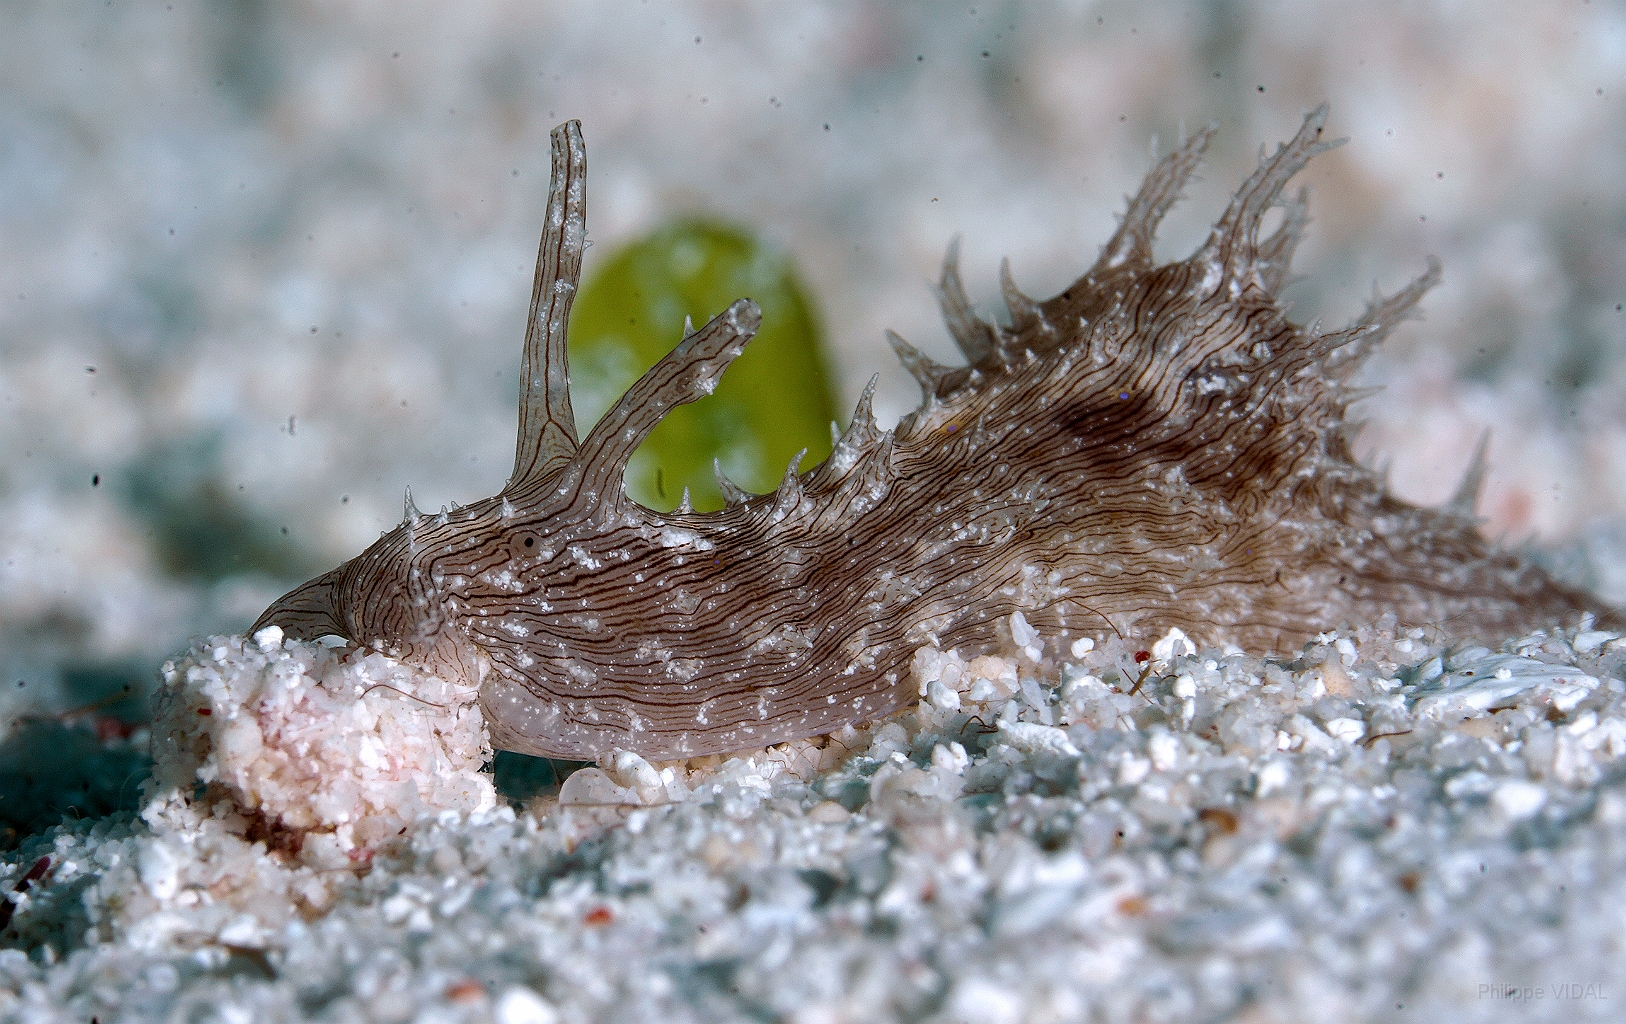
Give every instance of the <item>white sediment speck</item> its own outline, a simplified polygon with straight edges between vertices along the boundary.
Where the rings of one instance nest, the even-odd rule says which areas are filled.
[[[177,891],[179,883],[180,860],[168,843],[155,842],[145,845],[140,851],[138,861],[140,882],[156,900],[163,901],[173,898]]]
[[[949,1004],[950,1019],[981,1024],[1018,1024],[1023,1019],[1024,1005],[1021,994],[1007,986],[997,984],[990,980],[970,976],[956,984]]]
[[[1291,770],[1287,761],[1274,759],[1267,762],[1256,771],[1256,793],[1260,798],[1265,797],[1285,788],[1291,776]]]
[[[1588,655],[1592,654],[1605,644],[1619,638],[1621,634],[1611,631],[1588,630],[1577,634],[1572,645],[1576,653],[1582,655]]]
[[[494,1009],[494,1016],[497,1024],[555,1024],[559,1019],[557,1011],[529,988],[516,986],[506,989],[497,1000]]]
[[[1028,622],[1021,610],[1011,613],[1009,622],[1012,639],[1030,661],[1037,662],[1042,655],[1043,642],[1038,633]]]
[[[1153,769],[1164,773],[1174,768],[1179,761],[1180,743],[1179,738],[1165,730],[1153,732],[1147,743],[1147,749]]]
[[[270,652],[280,647],[284,636],[283,631],[279,626],[271,625],[263,628],[255,633],[253,639],[262,652]]]
[[[1329,720],[1325,724],[1326,731],[1330,736],[1347,743],[1353,743],[1361,739],[1365,732],[1365,724],[1359,719],[1340,717]]]
[[[1152,645],[1151,652],[1154,659],[1161,662],[1167,662],[1178,656],[1195,654],[1195,647],[1184,632],[1178,628],[1171,627],[1166,634]]]
[[[1064,730],[1040,724],[1021,722],[1000,722],[999,738],[1016,749],[1029,753],[1049,752],[1070,756],[1077,756],[1079,752]]]
[[[1498,809],[1510,819],[1517,820],[1526,818],[1537,812],[1546,803],[1547,795],[1545,788],[1535,783],[1519,780],[1509,780],[1498,785],[1494,791],[1492,799]]]

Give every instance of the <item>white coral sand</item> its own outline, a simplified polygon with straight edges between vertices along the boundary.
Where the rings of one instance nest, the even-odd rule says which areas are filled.
[[[153,743],[155,765],[143,818],[153,824],[198,806],[253,818],[257,831],[296,840],[302,859],[334,868],[373,848],[427,813],[489,811],[497,802],[490,776],[479,771],[492,755],[472,690],[404,667],[379,654],[285,641],[280,627],[261,629],[249,643],[234,637],[199,644],[181,663],[167,662],[154,704]]]
[[[1062,648],[1014,622],[1022,647],[1001,658],[922,648],[913,664],[923,704],[883,724],[746,755],[662,766],[622,751],[520,809],[494,801],[482,725],[465,692],[377,656],[260,636],[206,641],[166,670],[155,770],[142,815],[58,827],[2,869],[10,879],[49,856],[44,878],[13,900],[17,947],[0,952],[0,1019],[34,1021],[205,1019],[555,1022],[580,1020],[1017,1021],[1152,1019],[1371,1020],[1609,1019],[1626,993],[1626,788],[1626,640],[1594,629],[1447,650],[1419,633],[1328,634],[1289,660],[1199,649],[1173,632],[1141,653],[1117,640]]]

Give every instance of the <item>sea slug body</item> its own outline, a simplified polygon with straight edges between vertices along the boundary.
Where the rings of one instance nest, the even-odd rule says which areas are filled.
[[[939,284],[945,320],[968,365],[942,367],[894,335],[890,341],[923,390],[922,406],[885,432],[873,420],[867,388],[829,460],[805,473],[794,460],[775,493],[752,496],[721,480],[728,504],[715,513],[650,511],[623,493],[627,461],[669,409],[704,397],[756,331],[761,314],[747,298],[682,339],[579,441],[569,395],[565,332],[585,245],[585,150],[576,121],[553,131],[553,176],[524,349],[516,469],[500,495],[433,517],[416,511],[362,554],[277,600],[258,621],[306,639],[335,634],[478,685],[494,746],[554,758],[595,759],[621,748],[658,761],[766,745],[875,719],[919,699],[909,662],[923,644],[976,653],[1018,640],[1018,646],[1118,636],[1154,638],[1176,627],[1194,639],[1285,652],[1321,631],[1391,615],[1400,626],[1436,624],[1457,634],[1502,635],[1572,621],[1589,609],[1614,624],[1620,616],[1479,535],[1473,517],[1473,484],[1441,510],[1405,505],[1350,454],[1349,377],[1439,278],[1438,266],[1340,332],[1292,324],[1277,297],[1306,219],[1306,192],[1283,196],[1289,180],[1321,150],[1324,107],[1243,183],[1207,239],[1188,260],[1154,265],[1152,233],[1195,169],[1213,128],[1185,142],[1154,167],[1092,269],[1053,299],[1033,301],[1001,274],[1010,326],[987,323],[971,311],[952,246]],[[1275,205],[1287,216],[1266,236],[1260,222]]]

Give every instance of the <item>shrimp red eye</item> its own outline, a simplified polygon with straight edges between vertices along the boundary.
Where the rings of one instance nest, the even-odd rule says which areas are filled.
[[[1134,661],[1138,664],[1143,663],[1150,660],[1151,656],[1150,652],[1145,650],[1139,650],[1134,655]]]

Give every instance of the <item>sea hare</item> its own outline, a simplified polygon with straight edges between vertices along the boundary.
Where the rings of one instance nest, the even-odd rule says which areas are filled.
[[[351,561],[280,598],[259,619],[304,639],[333,634],[474,684],[496,748],[586,760],[623,748],[657,761],[762,746],[879,718],[917,699],[908,664],[923,644],[977,653],[1008,642],[1014,612],[1043,638],[1154,637],[1175,626],[1197,640],[1286,652],[1323,630],[1381,619],[1492,638],[1575,620],[1589,608],[1615,624],[1620,616],[1479,535],[1473,515],[1473,481],[1444,509],[1417,508],[1398,500],[1350,454],[1349,377],[1438,279],[1438,266],[1343,330],[1329,333],[1291,323],[1277,297],[1306,220],[1306,194],[1283,189],[1312,156],[1327,149],[1321,108],[1244,182],[1207,239],[1188,260],[1155,265],[1152,233],[1193,172],[1213,129],[1188,140],[1154,167],[1092,269],[1056,297],[1035,302],[1002,275],[1010,326],[979,320],[965,296],[952,247],[940,281],[943,316],[968,365],[942,367],[893,335],[890,342],[925,394],[921,406],[886,432],[876,427],[867,388],[830,458],[805,473],[794,459],[774,493],[753,496],[722,480],[727,506],[713,513],[645,509],[624,494],[623,471],[640,443],[671,408],[703,398],[754,334],[761,315],[747,298],[683,338],[578,442],[569,394],[565,329],[585,246],[585,151],[576,121],[553,131],[553,176],[523,356],[517,457],[512,477],[498,496],[430,517],[408,506],[405,521]],[[1260,224],[1274,205],[1287,216],[1268,236]]]

